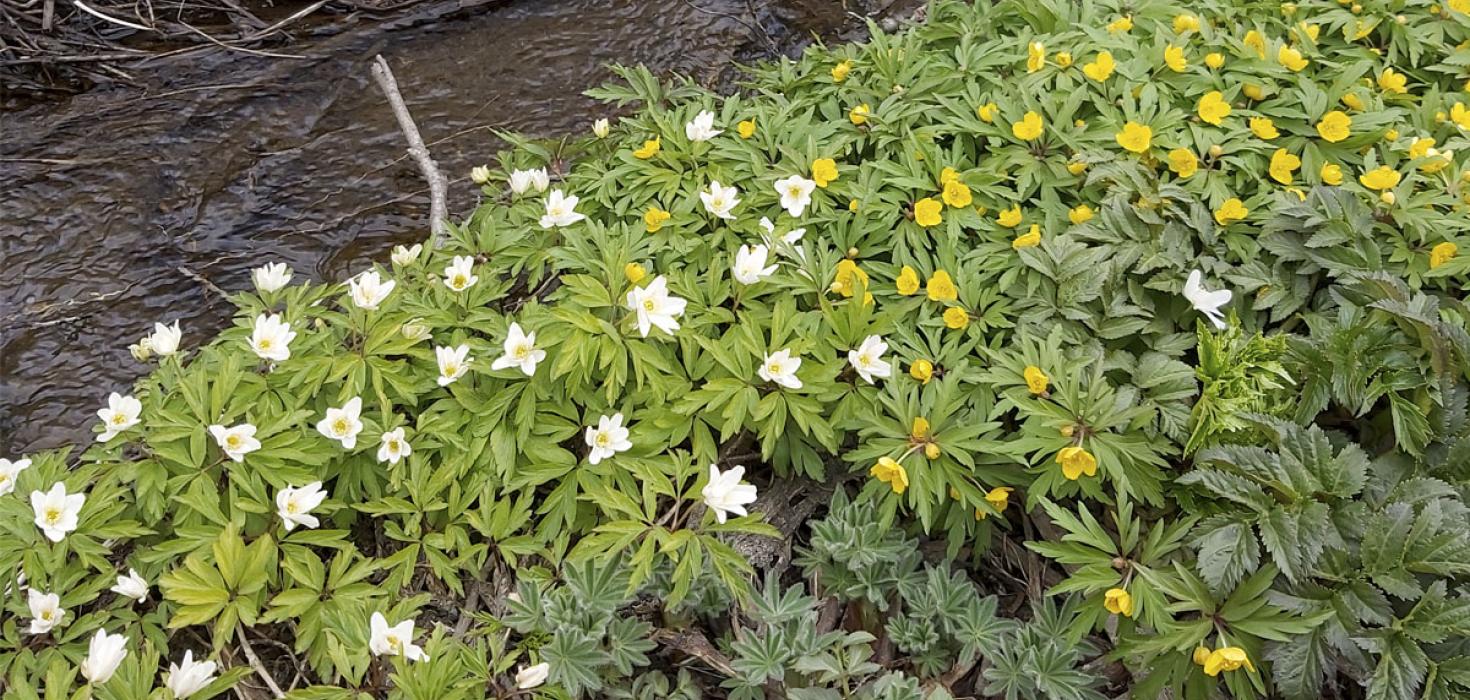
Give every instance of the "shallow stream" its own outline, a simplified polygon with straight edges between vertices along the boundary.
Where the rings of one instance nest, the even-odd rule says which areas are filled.
[[[185,348],[203,344],[228,322],[233,310],[210,286],[233,292],[249,287],[249,270],[267,261],[287,261],[304,278],[339,281],[374,260],[385,260],[392,245],[423,239],[428,198],[388,107],[370,79],[368,64],[376,53],[387,57],[431,151],[450,179],[450,212],[458,215],[473,206],[476,189],[465,179],[471,167],[491,160],[498,147],[491,127],[550,137],[586,129],[603,109],[580,93],[611,78],[607,63],[643,63],[659,73],[679,72],[712,83],[728,76],[731,63],[796,50],[814,37],[835,41],[861,29],[839,0],[531,0],[475,9],[446,8],[432,1],[408,17],[363,24],[304,45],[302,60],[274,59],[221,50],[172,59],[142,70],[147,88],[98,88],[65,100],[7,106],[0,114],[0,457],[89,440],[94,410],[150,368],[130,357],[126,346],[147,333],[155,320],[182,319]]]

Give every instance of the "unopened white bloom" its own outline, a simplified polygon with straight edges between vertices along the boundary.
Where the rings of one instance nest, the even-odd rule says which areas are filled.
[[[208,428],[219,446],[229,458],[236,462],[243,462],[246,454],[260,449],[261,444],[254,436],[256,432],[256,427],[248,423],[242,423],[228,428],[222,425],[212,425]]]
[[[702,111],[690,122],[686,123],[685,129],[686,137],[692,142],[700,142],[709,140],[722,133],[722,130],[715,129],[713,123],[715,116],[711,111]]]
[[[362,402],[360,397],[352,397],[340,408],[328,408],[325,413],[325,417],[316,425],[317,429],[321,434],[329,439],[339,441],[344,449],[351,450],[355,448],[357,435],[363,430],[363,424],[360,418]]]
[[[793,217],[800,217],[811,202],[812,194],[816,187],[816,182],[798,175],[794,175],[775,182],[775,188],[780,198],[780,204]]]
[[[548,196],[546,202],[546,212],[540,219],[540,225],[544,228],[565,227],[587,218],[582,214],[574,210],[580,199],[574,195],[567,195],[560,189],[554,189]]]
[[[454,382],[466,373],[470,364],[469,347],[466,343],[453,348],[447,347],[436,347],[435,351],[439,369],[438,385],[442,387]]]
[[[545,191],[549,185],[549,175],[545,167],[527,170],[517,170],[512,172],[509,177],[509,183],[513,193],[518,195],[523,194],[533,189],[537,192]]]
[[[444,270],[444,281],[446,286],[453,291],[460,292],[472,286],[478,281],[478,277],[474,275],[472,269],[474,262],[473,258],[469,256],[455,256],[450,264]]]
[[[546,352],[535,347],[535,333],[526,334],[518,324],[513,322],[509,328],[508,334],[503,346],[504,354],[492,363],[491,369],[496,371],[516,366],[527,376],[533,376],[538,363],[545,359]]]
[[[470,178],[473,183],[479,185],[483,185],[490,181],[491,175],[491,170],[486,166],[482,165],[473,167],[470,172]]]
[[[34,513],[34,523],[51,542],[60,542],[69,533],[77,529],[79,513],[86,500],[85,494],[68,494],[64,482],[56,482],[48,492],[31,491],[30,498]]]
[[[789,349],[783,349],[774,353],[766,355],[758,369],[758,374],[763,380],[773,382],[781,386],[792,389],[800,389],[803,385],[796,373],[802,363],[801,358],[793,357]]]
[[[278,291],[288,285],[293,275],[292,269],[284,263],[269,263],[252,271],[252,280],[259,291],[265,293],[272,293]]]
[[[365,310],[376,310],[395,288],[396,284],[395,280],[383,280],[377,270],[368,270],[358,275],[349,282],[350,295],[355,306]]]
[[[1188,276],[1183,289],[1183,294],[1196,310],[1205,315],[1214,325],[1218,329],[1226,328],[1223,312],[1219,308],[1232,301],[1233,293],[1229,290],[1208,291],[1202,285],[1202,273],[1198,270],[1193,270]]]
[[[0,496],[4,496],[14,491],[20,473],[31,466],[32,462],[28,457],[12,461],[8,459],[0,458]]]
[[[149,592],[149,586],[146,580],[142,578],[135,569],[130,568],[127,575],[119,574],[116,578],[116,585],[109,589],[115,593],[132,599],[137,603],[146,602]]]
[[[776,265],[766,265],[769,255],[767,245],[757,245],[753,247],[743,244],[738,251],[732,269],[732,274],[736,281],[746,285],[754,284],[774,273],[777,269]]]
[[[192,652],[187,650],[180,664],[170,664],[164,683],[177,700],[183,700],[199,692],[213,682],[217,666],[215,662],[207,660],[197,662],[193,660]]]
[[[757,488],[753,485],[740,483],[744,473],[744,466],[736,466],[722,474],[716,465],[710,464],[710,480],[702,490],[702,494],[705,505],[713,511],[718,522],[724,524],[730,514],[744,516],[748,514],[745,506],[755,502],[757,498]]]
[[[100,628],[90,640],[88,654],[80,666],[81,673],[92,685],[100,685],[110,680],[127,654],[127,637],[121,634],[111,635]]]
[[[61,606],[59,596],[53,593],[42,593],[32,587],[28,592],[28,606],[32,618],[28,631],[32,634],[45,634],[58,625],[67,613]]]
[[[276,314],[261,314],[256,317],[252,332],[251,349],[262,359],[280,362],[290,358],[289,343],[298,335],[291,328],[289,323]]]
[[[700,197],[706,210],[711,214],[722,219],[731,220],[735,218],[731,212],[740,202],[738,189],[734,186],[724,187],[718,180],[711,181],[708,191],[700,191]]]
[[[276,501],[279,516],[282,520],[285,529],[289,532],[299,525],[308,528],[318,528],[319,520],[310,513],[325,500],[328,494],[322,490],[322,481],[317,481],[300,488],[290,487],[284,488],[277,492]]]
[[[806,232],[806,228],[796,228],[778,237],[775,234],[775,225],[766,217],[762,217],[760,224],[764,230],[762,237],[766,245],[780,255],[791,257],[804,264],[806,260],[805,251],[798,246]],[[810,278],[810,273],[802,267],[797,267],[797,273],[806,278]]]
[[[96,441],[104,443],[110,441],[118,434],[138,424],[142,408],[141,402],[133,396],[124,396],[114,392],[108,396],[108,407],[98,410],[97,414],[103,423],[103,432],[98,435]]]
[[[632,444],[629,440],[629,430],[622,425],[624,418],[620,412],[610,417],[605,415],[600,417],[597,426],[587,426],[585,434],[585,440],[590,449],[588,457],[589,462],[594,465],[621,452],[631,449]]]
[[[592,130],[595,136],[599,138],[606,138],[610,132],[610,124],[608,118],[599,118],[593,122]]]
[[[870,384],[875,383],[875,378],[888,379],[892,372],[890,363],[882,358],[889,348],[887,344],[879,335],[871,335],[866,337],[862,344],[857,348],[850,351],[848,356],[851,364],[861,377]]]
[[[635,312],[638,328],[642,337],[647,337],[651,328],[655,326],[670,334],[681,328],[676,318],[684,313],[687,301],[669,294],[666,279],[660,275],[645,287],[635,287],[626,294],[626,306]]]
[[[549,675],[549,663],[543,662],[531,666],[523,667],[516,675],[515,679],[517,688],[523,690],[539,687],[545,683]]]
[[[370,641],[370,649],[373,654],[380,656],[403,656],[413,661],[427,660],[428,656],[421,648],[412,642],[414,634],[414,621],[410,619],[391,626],[381,613],[373,612],[370,621],[371,634]]]
[[[402,324],[399,329],[400,333],[404,338],[415,341],[421,341],[431,339],[432,333],[428,326],[424,323],[422,318],[414,318]]]
[[[412,453],[412,448],[405,437],[405,431],[403,426],[383,433],[381,437],[381,444],[376,458],[381,462],[387,462],[391,464],[395,464]]]
[[[128,346],[129,353],[139,362],[146,362],[153,356],[152,345],[152,335],[144,336],[144,337],[137,342]]]
[[[153,334],[146,339],[148,349],[153,353],[162,356],[169,356],[178,352],[182,335],[179,321],[175,320],[171,326],[155,322]]]
[[[394,248],[391,254],[391,261],[396,265],[403,267],[411,266],[417,262],[422,252],[423,248],[422,244],[415,244],[411,246],[398,245]]]

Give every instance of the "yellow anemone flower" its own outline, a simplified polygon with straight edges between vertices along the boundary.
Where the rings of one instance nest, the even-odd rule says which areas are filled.
[[[1095,476],[1097,469],[1096,458],[1082,447],[1070,446],[1061,449],[1056,456],[1056,462],[1061,465],[1064,477],[1074,481],[1085,475],[1089,477]]]
[[[1239,198],[1232,197],[1223,202],[1220,207],[1214,211],[1214,217],[1218,224],[1222,226],[1227,226],[1231,223],[1245,219],[1250,212]]]
[[[1012,242],[1012,246],[1014,250],[1038,246],[1041,242],[1042,236],[1039,224],[1032,224],[1027,233],[1017,237]]]
[[[655,156],[659,152],[661,144],[661,137],[655,137],[654,139],[645,141],[642,147],[634,151],[633,154],[637,159],[649,159]]]
[[[909,485],[907,472],[901,464],[889,457],[885,457],[879,458],[878,463],[871,468],[870,475],[889,485],[894,493],[902,495]]]
[[[1100,51],[1093,61],[1083,66],[1083,73],[1092,80],[1100,82],[1106,81],[1114,72],[1116,64],[1112,54],[1108,51]]]
[[[1271,178],[1282,184],[1291,184],[1294,178],[1294,171],[1301,166],[1301,159],[1283,148],[1279,148],[1273,153],[1269,167],[1269,174]]]
[[[1320,136],[1328,142],[1335,143],[1342,141],[1349,137],[1351,133],[1351,119],[1345,112],[1334,110],[1325,114],[1321,120],[1317,123],[1316,128]]]
[[[938,225],[942,222],[942,213],[943,206],[940,201],[926,196],[914,203],[914,221],[923,227],[930,227]]]
[[[914,294],[918,291],[920,284],[919,278],[915,269],[907,265],[903,266],[895,283],[899,294],[905,296],[909,296]]]
[[[1044,125],[1042,117],[1034,111],[1028,111],[1023,117],[1021,121],[1013,123],[1011,127],[1014,136],[1024,141],[1031,141],[1040,138],[1044,130]]]
[[[1224,119],[1232,112],[1232,106],[1223,98],[1223,94],[1219,91],[1210,91],[1201,97],[1197,103],[1197,113],[1200,119],[1210,124],[1218,126],[1222,124]]]
[[[1027,365],[1023,371],[1023,378],[1030,393],[1038,396],[1046,393],[1049,385],[1049,377],[1045,372],[1035,365]]]
[[[1114,136],[1120,146],[1133,153],[1145,153],[1151,145],[1152,130],[1149,126],[1130,121],[1123,126],[1122,130]]]
[[[934,272],[926,284],[926,295],[930,301],[956,301],[958,294],[957,289],[948,271],[941,269]]]
[[[656,206],[650,206],[643,217],[647,233],[657,233],[661,228],[664,223],[671,219],[671,213],[661,209]]]
[[[1114,587],[1106,591],[1104,597],[1104,607],[1111,613],[1131,617],[1134,609],[1133,600],[1130,593],[1126,589]]]

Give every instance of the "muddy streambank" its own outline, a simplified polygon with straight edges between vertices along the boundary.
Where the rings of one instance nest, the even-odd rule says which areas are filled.
[[[216,291],[247,289],[250,269],[268,261],[287,261],[305,279],[339,280],[386,256],[392,246],[424,238],[428,205],[424,183],[404,154],[404,141],[367,67],[378,52],[389,59],[426,141],[451,181],[449,209],[454,216],[473,208],[477,191],[465,180],[471,166],[491,161],[498,147],[491,127],[551,137],[583,130],[605,111],[580,92],[610,79],[607,63],[643,63],[659,73],[679,72],[713,83],[728,79],[731,64],[798,50],[816,37],[829,42],[859,37],[863,24],[837,0],[551,0],[514,2],[468,10],[424,9],[417,15],[346,31],[311,45],[304,60],[271,59],[220,50],[150,67],[148,88],[100,88],[60,101],[7,106],[0,114],[0,419],[0,457],[90,440],[94,410],[149,369],[126,350],[158,320],[182,320],[185,347],[202,345],[229,322],[233,309]],[[849,11],[894,13],[913,2],[849,2]]]

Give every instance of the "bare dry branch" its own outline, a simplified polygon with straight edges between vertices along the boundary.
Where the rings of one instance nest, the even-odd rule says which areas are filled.
[[[430,225],[433,247],[442,247],[446,233],[447,211],[446,199],[447,181],[430,155],[398,88],[396,80],[387,62],[380,54],[374,57],[372,69],[373,77],[387,98],[398,122],[400,128],[408,142],[408,152],[418,166],[429,186],[430,202]]]

